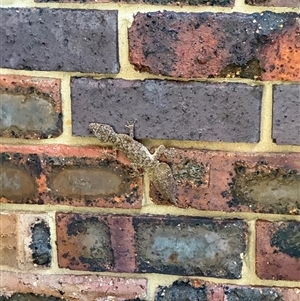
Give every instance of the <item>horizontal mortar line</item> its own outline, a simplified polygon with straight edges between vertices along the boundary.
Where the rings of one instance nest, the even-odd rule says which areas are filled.
[[[156,75],[148,73],[135,71],[134,68],[126,69],[116,74],[108,74],[80,72],[62,71],[45,71],[33,70],[31,71],[19,69],[12,69],[0,68],[0,76],[10,75],[25,76],[34,77],[53,78],[57,78],[62,79],[68,77],[72,78],[73,77],[87,78],[100,79],[116,79],[133,80],[142,81],[151,79],[152,80],[164,80],[180,82],[194,82],[217,83],[241,83],[250,85],[255,86],[259,85],[262,86],[270,84],[277,85],[283,85],[300,84],[300,81],[286,81],[282,80],[268,81],[260,81],[252,79],[242,78],[234,77],[236,78],[228,78],[224,77],[218,78],[183,78],[160,75]],[[132,71],[135,74],[131,75]]]
[[[130,12],[134,14],[141,12],[169,11],[189,13],[200,12],[223,12],[227,13],[238,12],[250,14],[251,13],[260,13],[268,10],[269,11],[271,10],[278,13],[291,12],[295,12],[300,11],[299,8],[288,7],[284,7],[260,6],[242,5],[240,4],[231,8],[232,7],[212,6],[194,6],[180,5],[176,6],[164,5],[158,5],[139,3],[128,4],[126,3],[115,3],[111,2],[105,3],[88,3],[83,4],[77,3],[50,3],[52,2],[44,3],[28,3],[20,1],[14,1],[14,4],[10,1],[6,4],[4,0],[2,0],[2,7],[19,8],[56,8],[60,9],[64,8],[73,9],[83,9],[88,10],[92,9],[103,10],[117,10],[121,12]]]
[[[249,212],[234,212],[199,210],[192,208],[179,208],[174,206],[162,205],[157,205],[153,204],[145,206],[141,209],[108,208],[100,207],[78,207],[63,205],[52,205],[22,204],[2,203],[0,205],[1,213],[8,214],[12,212],[18,213],[18,214],[31,212],[33,214],[51,213],[53,215],[56,213],[69,213],[88,214],[111,215],[126,215],[134,217],[135,216],[146,216],[150,215],[154,216],[163,217],[170,216],[175,217],[192,217],[207,218],[230,219],[241,219],[247,221],[251,221],[260,219],[274,222],[289,221],[300,221],[300,215],[276,214],[259,213]]]
[[[278,145],[274,143],[267,145],[263,143],[245,143],[223,142],[177,140],[176,140],[137,139],[149,149],[157,147],[162,144],[169,148],[188,149],[202,151],[222,151],[240,153],[242,154],[255,151],[255,153],[296,153],[300,152],[300,146],[292,145]],[[63,145],[73,147],[82,147],[97,146],[100,148],[110,148],[112,145],[108,143],[98,143],[97,138],[89,137],[80,137],[68,136],[67,133],[56,138],[30,140],[15,138],[1,138],[1,144],[9,146],[32,146],[55,145]]]
[[[12,272],[18,273],[18,275],[25,274],[29,274],[36,275],[38,274],[46,276],[57,275],[72,275],[112,277],[124,278],[145,279],[151,282],[151,278],[155,279],[158,277],[163,280],[165,284],[171,284],[176,280],[185,278],[196,279],[221,285],[226,284],[246,285],[247,286],[253,285],[258,286],[267,286],[284,287],[295,288],[299,287],[299,281],[275,280],[258,279],[250,282],[248,278],[235,279],[219,278],[200,276],[190,276],[166,274],[150,273],[134,273],[112,272],[101,272],[85,271],[71,270],[62,268],[34,270],[28,271],[20,270],[15,268],[11,268],[3,265],[0,268],[1,271]]]

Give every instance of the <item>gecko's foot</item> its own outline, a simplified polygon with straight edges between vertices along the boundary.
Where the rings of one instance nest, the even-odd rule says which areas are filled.
[[[136,120],[130,120],[132,121],[128,121],[125,123],[125,127],[129,129],[130,133],[129,133],[132,138],[134,137],[134,128]]]

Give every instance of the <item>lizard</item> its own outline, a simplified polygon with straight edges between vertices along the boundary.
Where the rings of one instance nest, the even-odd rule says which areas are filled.
[[[165,145],[160,145],[153,154],[141,143],[134,139],[134,123],[125,125],[130,129],[130,134],[117,134],[110,125],[99,123],[89,123],[89,129],[94,135],[97,138],[102,142],[109,142],[112,144],[113,150],[120,150],[131,162],[131,166],[136,172],[140,167],[148,174],[149,178],[164,199],[168,199],[173,204],[177,205],[177,201],[175,195],[175,190],[176,186],[172,171],[170,167],[167,163],[158,160],[165,150]]]

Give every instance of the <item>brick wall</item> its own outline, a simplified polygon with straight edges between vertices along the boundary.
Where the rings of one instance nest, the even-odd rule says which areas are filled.
[[[181,0],[177,1],[41,0],[1,0],[0,67],[1,204],[0,223],[0,300],[36,300],[136,301],[140,300],[171,301],[195,300],[216,301],[300,301],[300,59],[300,0]],[[129,159],[119,151],[116,157],[109,143],[102,143],[92,136],[88,128],[90,121],[110,124],[117,133],[128,133],[125,124],[135,119],[135,138],[153,152],[161,143],[167,148],[160,158],[161,165],[170,168],[175,184],[171,193],[177,204],[173,204],[160,191],[160,179],[154,184],[142,168],[135,172]]]

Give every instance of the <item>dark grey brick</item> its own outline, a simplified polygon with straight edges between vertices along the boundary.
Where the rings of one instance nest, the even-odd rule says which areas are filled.
[[[300,145],[300,84],[291,84],[289,85],[275,85],[273,89],[273,134],[272,132],[273,141],[278,144],[283,144]]]
[[[260,114],[262,90],[261,86],[250,86],[245,84],[229,83],[216,84],[210,83],[165,81],[159,80],[130,81],[115,79],[107,79],[97,80],[89,78],[73,78],[71,83],[72,91],[72,101],[73,135],[78,136],[89,136],[88,126],[89,122],[99,122],[109,124],[119,133],[125,132],[125,122],[136,119],[135,137],[139,139],[144,138],[190,140],[224,141],[235,142],[259,142]]]
[[[1,67],[14,69],[37,70],[54,70],[106,73],[116,73],[119,71],[117,33],[117,11],[60,9],[38,8],[27,9],[23,8],[14,8],[4,9],[0,10],[1,27],[0,38]]]
[[[242,260],[240,254],[245,252],[247,226],[242,220],[219,220],[184,217],[169,217],[165,218],[159,217],[142,216],[132,218],[135,231],[135,243],[137,258],[138,272],[149,272],[179,275],[194,275],[210,277],[227,278],[241,278]]]

